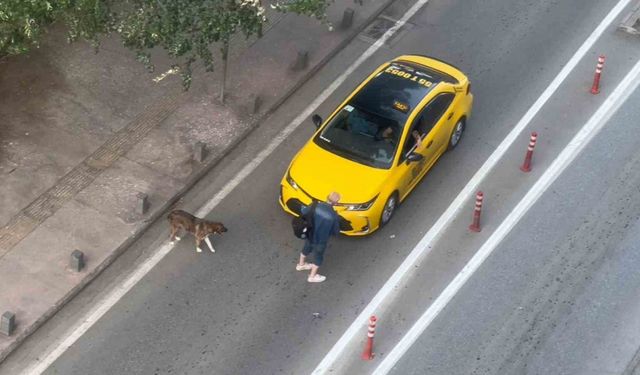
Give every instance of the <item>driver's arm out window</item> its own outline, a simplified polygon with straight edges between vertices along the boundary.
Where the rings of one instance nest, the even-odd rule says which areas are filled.
[[[442,93],[427,104],[420,114],[414,121],[408,133],[400,158],[400,162],[404,161],[407,155],[414,147],[416,143],[415,139],[411,134],[415,129],[419,134],[420,138],[424,138],[432,129],[448,108],[455,96],[453,93]]]

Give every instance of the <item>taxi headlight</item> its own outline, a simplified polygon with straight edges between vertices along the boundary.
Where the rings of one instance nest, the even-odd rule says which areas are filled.
[[[292,187],[296,190],[298,190],[299,187],[298,186],[291,176],[289,172],[287,172],[286,180],[291,186]]]
[[[371,200],[365,203],[355,204],[342,204],[345,208],[345,210],[350,211],[364,211],[369,210],[375,201],[377,197],[377,196]]]

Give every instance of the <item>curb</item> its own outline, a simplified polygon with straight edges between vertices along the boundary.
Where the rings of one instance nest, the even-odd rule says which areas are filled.
[[[249,126],[244,130],[218,154],[209,160],[195,173],[191,175],[185,185],[172,197],[150,215],[145,222],[133,235],[129,237],[89,273],[60,300],[33,323],[18,335],[4,350],[0,351],[0,364],[33,333],[38,329],[59,311],[109,266],[127,249],[145,233],[149,227],[154,224],[178,201],[213,168],[224,158],[232,152],[242,141],[262,124],[264,119],[267,118],[277,110],[323,67],[359,35],[366,27],[392,4],[396,0],[387,0],[359,25],[353,28],[341,42],[318,62],[307,70],[289,90],[272,104],[269,108],[251,121]]]

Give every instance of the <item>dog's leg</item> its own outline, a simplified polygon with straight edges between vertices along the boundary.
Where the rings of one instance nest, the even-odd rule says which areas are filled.
[[[215,251],[213,247],[209,238],[210,237],[205,237],[205,240],[210,249],[212,253],[215,253]]]
[[[200,253],[201,251],[202,253],[201,247],[200,249],[201,240],[198,238],[196,238],[196,252]]]
[[[178,234],[180,233],[180,228],[178,227],[175,232],[174,236],[175,240],[180,241],[181,239],[182,238],[177,235]]]
[[[176,232],[176,228],[173,226],[171,226],[170,242],[173,244],[175,242],[176,238],[175,239]]]
[[[176,242],[174,241],[179,241],[182,239],[176,234],[180,232],[180,228],[174,228],[173,230],[172,228],[172,232],[171,236],[170,241],[173,245]]]

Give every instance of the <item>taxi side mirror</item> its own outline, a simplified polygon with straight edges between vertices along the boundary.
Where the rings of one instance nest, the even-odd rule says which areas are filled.
[[[321,125],[323,121],[321,117],[317,114],[314,114],[312,117],[312,121],[315,125],[317,128]]]
[[[408,163],[411,162],[415,162],[420,161],[424,158],[421,154],[412,152],[407,156],[407,159],[406,159]]]

